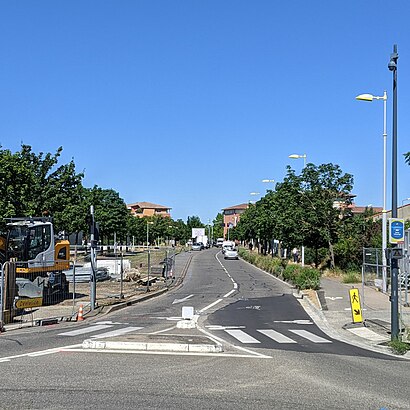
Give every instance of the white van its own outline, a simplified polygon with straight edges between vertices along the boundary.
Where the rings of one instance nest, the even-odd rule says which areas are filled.
[[[235,248],[235,243],[232,241],[223,241],[222,246],[222,252],[225,253],[225,250],[229,249],[234,250]]]
[[[221,247],[223,246],[224,238],[217,238],[216,245],[217,247]]]

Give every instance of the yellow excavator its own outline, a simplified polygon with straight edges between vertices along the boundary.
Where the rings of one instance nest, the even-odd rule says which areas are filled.
[[[56,238],[51,218],[47,217],[36,218],[32,217],[25,217],[21,218],[6,218],[6,233],[0,237],[0,259],[1,263],[12,260],[16,261],[16,283],[18,290],[18,298],[43,297],[43,304],[54,303],[64,298],[68,297],[69,285],[63,270],[69,269],[70,250],[68,241]]]

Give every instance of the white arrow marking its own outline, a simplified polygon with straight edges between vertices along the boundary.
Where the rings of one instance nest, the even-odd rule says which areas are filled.
[[[340,300],[344,298],[339,296],[333,297],[331,297],[325,296],[325,299],[328,299],[333,301],[336,300]]]
[[[180,299],[175,299],[172,304],[175,304],[183,302],[189,299],[195,295],[193,294],[190,295],[184,298]]]

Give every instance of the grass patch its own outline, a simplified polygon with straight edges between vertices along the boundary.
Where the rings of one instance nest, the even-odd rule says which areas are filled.
[[[345,283],[361,283],[362,279],[361,274],[357,272],[353,271],[349,271],[345,273],[343,273],[342,278],[342,282]]]
[[[391,349],[393,353],[399,355],[403,355],[409,351],[410,349],[410,344],[397,339],[394,340],[389,342],[388,345]]]

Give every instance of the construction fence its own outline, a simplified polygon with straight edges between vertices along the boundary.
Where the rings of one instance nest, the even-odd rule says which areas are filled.
[[[83,248],[73,248],[71,254],[71,269],[60,272],[50,272],[38,270],[29,274],[19,272],[18,263],[12,261],[4,263],[1,269],[0,296],[0,330],[4,324],[34,322],[39,318],[54,315],[67,320],[76,319],[80,304],[86,313],[90,308],[91,287],[90,282],[92,271],[89,251]],[[98,251],[95,270],[96,286],[96,307],[109,306],[129,297],[167,286],[173,280],[175,267],[175,256],[178,250],[173,247],[124,249],[119,247],[115,249],[107,247]]]

